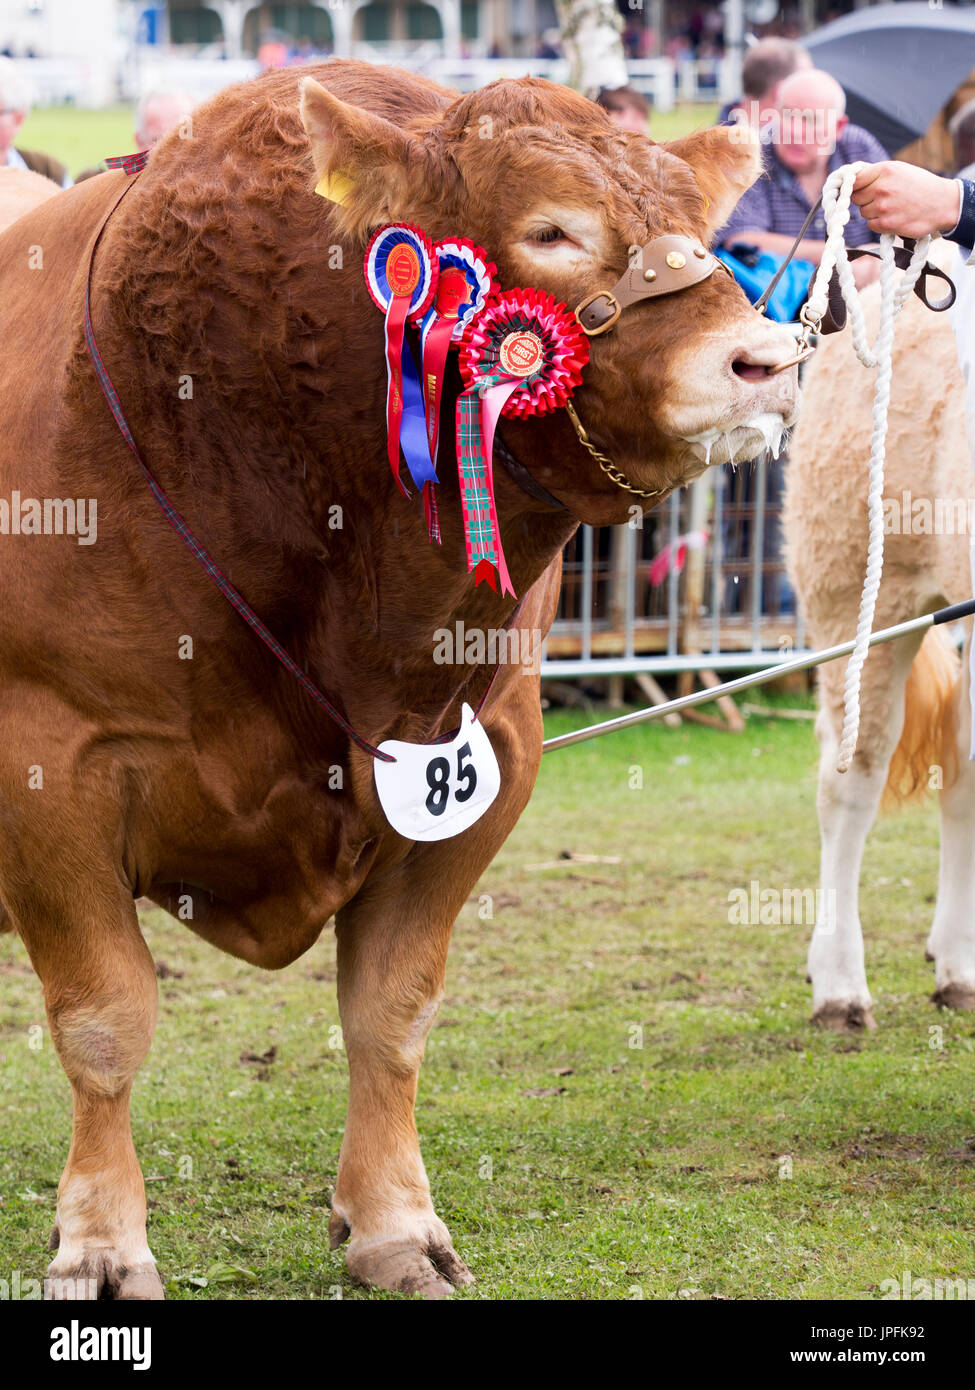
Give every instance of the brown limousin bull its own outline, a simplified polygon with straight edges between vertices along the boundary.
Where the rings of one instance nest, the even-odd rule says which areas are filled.
[[[74,1091],[74,1138],[59,1189],[54,1287],[135,1299],[163,1293],[146,1239],[144,1190],[129,1128],[129,1090],[153,1036],[157,982],[133,903],[142,894],[175,911],[181,894],[192,900],[192,929],[216,947],[272,970],[300,957],[335,916],[341,1013],[352,1087],[329,1233],[334,1246],[349,1237],[348,1268],[362,1282],[438,1297],[471,1278],[432,1207],[413,1117],[418,1068],[440,997],[453,918],[525,808],[538,767],[542,732],[537,679],[503,668],[482,714],[502,771],[501,794],[479,822],[456,839],[417,845],[392,832],[376,799],[372,760],[345,737],[240,620],[161,516],[100,391],[81,331],[84,283],[93,241],[127,177],[113,171],[58,196],[0,237],[1,497],[97,499],[97,544],[68,535],[1,536],[0,898],[43,983],[52,1036]],[[500,81],[465,97],[396,70],[340,61],[313,69],[302,94],[293,69],[224,91],[195,114],[192,138],[163,140],[105,228],[93,270],[93,328],[142,454],[182,514],[270,629],[367,739],[427,740],[457,726],[462,699],[478,703],[490,671],[432,662],[435,629],[501,629],[514,607],[467,574],[450,424],[441,433],[442,549],[427,543],[421,508],[397,493],[386,457],[383,322],[363,286],[362,253],[370,228],[395,218],[418,224],[433,238],[464,233],[496,259],[503,286],[536,285],[572,306],[621,277],[631,248],[667,232],[706,240],[757,173],[756,153],[719,128],[664,145],[616,130],[599,107],[545,80]],[[639,489],[667,492],[702,471],[708,439],[747,458],[765,439],[744,423],[759,415],[792,423],[797,373],[767,370],[795,352],[790,335],[756,316],[730,278],[719,272],[681,293],[632,306],[593,349],[575,404],[592,440]],[[502,534],[526,640],[554,616],[562,549],[577,524],[625,521],[635,497],[603,473],[564,413],[499,427],[516,466],[495,468]],[[336,168],[355,181],[342,208],[313,195],[318,176]],[[459,380],[452,368],[442,418],[450,423]],[[533,496],[518,465],[565,507]]]

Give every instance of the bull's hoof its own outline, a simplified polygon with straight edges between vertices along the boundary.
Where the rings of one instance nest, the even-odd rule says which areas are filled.
[[[114,1250],[104,1249],[90,1252],[70,1266],[57,1259],[49,1267],[44,1287],[45,1298],[50,1301],[159,1301],[165,1298],[163,1286],[154,1262],[128,1266],[122,1264]]]
[[[870,1006],[854,1002],[823,1003],[815,1012],[811,1021],[816,1026],[840,1034],[854,1034],[876,1031],[877,1026]]]
[[[960,1011],[970,1011],[975,1010],[975,987],[959,983],[950,983],[937,989],[931,996],[931,1002],[939,1007],[952,1009]]]
[[[425,1242],[409,1238],[353,1238],[347,1257],[347,1266],[352,1279],[365,1285],[436,1300],[446,1298],[457,1288],[473,1283],[475,1278],[454,1250],[449,1237],[434,1236]]]

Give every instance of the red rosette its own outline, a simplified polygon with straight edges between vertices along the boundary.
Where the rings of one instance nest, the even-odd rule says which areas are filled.
[[[589,343],[574,315],[551,295],[533,288],[512,288],[489,301],[481,313],[466,326],[460,344],[459,368],[467,388],[486,378],[525,379],[509,397],[502,410],[502,415],[524,417],[549,413],[563,406],[582,381],[582,372],[589,359]]]
[[[455,320],[451,346],[458,347],[466,325],[481,313],[485,305],[500,292],[497,268],[482,248],[466,237],[457,236],[443,239],[436,244],[440,273],[435,304],[438,314]],[[462,283],[466,281],[466,294]]]

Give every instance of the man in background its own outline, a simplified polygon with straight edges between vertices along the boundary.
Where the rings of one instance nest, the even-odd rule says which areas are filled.
[[[11,58],[0,57],[0,167],[6,167],[31,170],[49,179],[62,188],[71,187],[72,180],[65,166],[48,155],[18,146],[14,142],[30,110],[31,100],[30,88]]]
[[[138,103],[135,114],[134,133],[135,149],[139,151],[153,148],[166,135],[188,120],[195,104],[192,98],[185,92],[153,91],[143,96]],[[106,167],[103,163],[83,170],[77,177],[78,183],[105,171]]]
[[[718,117],[717,124],[734,123],[743,119],[756,129],[761,128],[774,114],[778,101],[778,89],[781,82],[798,70],[812,68],[812,60],[800,44],[792,40],[778,37],[769,37],[757,41],[745,53],[742,68],[743,96],[723,107]]]
[[[726,225],[715,239],[728,248],[740,242],[785,257],[820,195],[829,173],[853,161],[875,162],[886,159],[886,151],[867,130],[851,125],[846,115],[844,90],[829,74],[812,68],[797,71],[779,83],[777,105],[762,130],[764,173],[743,195]],[[797,257],[818,266],[825,247],[825,218],[821,206],[815,213],[805,236],[795,252]],[[871,244],[875,238],[858,209],[853,206],[844,236],[847,246]],[[853,264],[854,279],[861,288],[879,275],[879,263],[872,258],[862,258]]]

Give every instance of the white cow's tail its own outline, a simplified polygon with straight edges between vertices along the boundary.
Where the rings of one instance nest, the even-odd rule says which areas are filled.
[[[909,674],[905,696],[905,714],[902,734],[890,764],[883,805],[887,809],[950,784],[957,775],[956,721],[958,714],[957,698],[961,668],[957,651],[941,627],[928,629]]]

